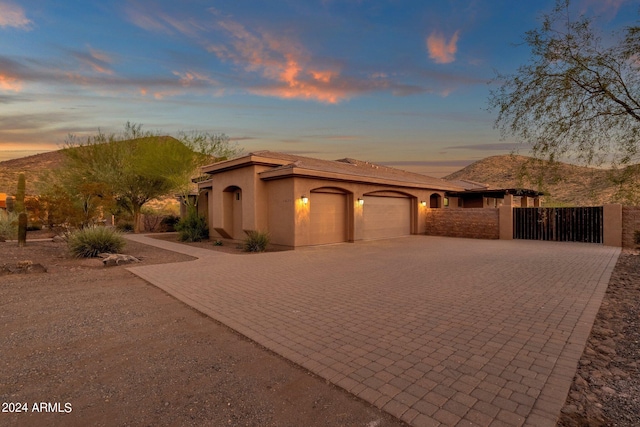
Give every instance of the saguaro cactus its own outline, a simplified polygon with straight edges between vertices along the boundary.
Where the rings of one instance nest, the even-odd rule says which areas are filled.
[[[14,212],[15,208],[15,201],[13,197],[9,196],[7,196],[6,201],[6,207],[8,212],[10,213]]]
[[[25,211],[24,201],[26,184],[25,175],[21,173],[18,180],[18,186],[16,196],[15,206],[15,210],[19,213],[18,224],[18,245],[21,247],[26,245],[27,221],[27,215]]]
[[[15,205],[15,211],[20,213],[25,211],[24,202],[26,187],[26,181],[24,173],[19,174]]]
[[[27,223],[27,215],[24,211],[19,214],[18,221],[18,244],[21,248],[22,247],[26,245]]]

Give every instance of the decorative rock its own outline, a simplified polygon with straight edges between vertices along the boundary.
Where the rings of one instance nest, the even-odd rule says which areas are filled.
[[[102,253],[98,255],[98,256],[104,259],[102,261],[104,266],[126,264],[134,262],[140,262],[139,259],[130,255],[122,254],[118,254]]]

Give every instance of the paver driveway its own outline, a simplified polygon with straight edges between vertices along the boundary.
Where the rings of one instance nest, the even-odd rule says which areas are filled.
[[[306,248],[293,251],[250,255],[232,255],[136,236],[130,238],[198,256],[198,260],[185,263],[134,267],[129,270],[192,306],[285,357],[413,425],[553,426],[558,416],[620,250],[593,244],[477,240],[416,236],[387,240]]]

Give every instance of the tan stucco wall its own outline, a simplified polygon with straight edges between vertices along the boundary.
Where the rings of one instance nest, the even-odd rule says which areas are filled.
[[[217,174],[209,189],[209,225],[211,237],[224,237],[219,230],[231,234],[231,217],[228,212],[226,216],[223,206],[228,205],[231,200],[225,190],[230,187],[236,187],[240,189],[242,194],[242,200],[241,207],[242,211],[240,228],[245,231],[254,230],[265,230],[268,226],[268,206],[264,183],[259,180],[256,175],[267,167],[251,165],[246,167]]]
[[[329,187],[342,190],[347,194],[349,230],[348,235],[348,241],[355,241],[362,240],[364,228],[363,207],[356,201],[360,198],[364,198],[365,194],[384,192],[390,195],[397,191],[412,197],[412,225],[411,230],[412,234],[424,234],[426,227],[426,213],[429,208],[422,206],[421,201],[426,201],[428,205],[431,194],[438,194],[444,199],[444,192],[426,190],[410,188],[405,188],[357,183],[341,182],[334,182],[326,180],[296,177],[282,180],[283,181],[293,181],[293,193],[296,200],[295,246],[302,246],[313,244],[309,239],[309,207],[313,199],[313,190]],[[309,199],[309,203],[306,207],[302,205],[300,199],[305,194]],[[272,181],[269,185],[276,182]]]
[[[603,206],[603,243],[605,246],[609,246],[622,247],[623,222],[623,212],[622,205],[618,204],[612,204]]]
[[[634,235],[636,231],[640,232],[640,206],[624,206],[622,210],[622,241],[623,247],[634,248],[640,245],[636,244],[634,240]]]
[[[291,177],[265,181],[260,178],[259,173],[270,168],[267,166],[253,165],[216,174],[210,184],[208,195],[209,203],[209,224],[211,237],[223,237],[215,230],[224,230],[228,227],[223,210],[225,199],[224,189],[232,186],[240,188],[242,192],[242,227],[244,231],[253,230],[268,231],[271,236],[271,242],[275,245],[290,247],[303,246],[314,244],[310,239],[310,207],[313,202],[313,190],[329,187],[341,190],[347,195],[347,203],[348,241],[362,240],[364,223],[363,208],[356,200],[367,194],[377,192],[401,192],[411,198],[411,234],[424,234],[426,227],[426,211],[430,208],[422,206],[421,201],[425,201],[428,205],[431,194],[438,194],[444,199],[444,191],[438,191],[373,184],[368,184],[301,177]],[[303,195],[310,200],[305,206],[301,199]]]

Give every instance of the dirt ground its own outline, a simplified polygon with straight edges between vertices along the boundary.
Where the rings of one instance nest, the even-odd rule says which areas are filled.
[[[100,260],[78,260],[68,256],[65,243],[33,242],[20,249],[14,243],[0,243],[0,266],[27,260],[45,265],[47,273],[13,274],[0,275],[0,425],[72,425],[352,426],[375,427],[406,425],[228,329],[133,275],[121,267],[103,267]],[[628,251],[620,257],[562,413],[558,426],[640,426],[640,377],[637,364],[640,356],[640,257]],[[129,242],[124,252],[141,258],[144,264],[187,261],[188,256]],[[216,249],[235,252],[236,248],[224,247]],[[204,242],[197,245],[213,248],[212,243]]]
[[[103,267],[99,260],[79,260],[68,257],[65,243],[29,242],[25,248],[17,248],[16,243],[0,243],[0,265],[27,260],[43,264],[49,271],[45,273],[0,275],[0,426],[168,425],[193,426],[405,426],[401,422],[228,329],[119,267]],[[123,252],[142,257],[144,264],[186,261],[190,257],[129,242]],[[26,408],[27,412],[7,412]]]

